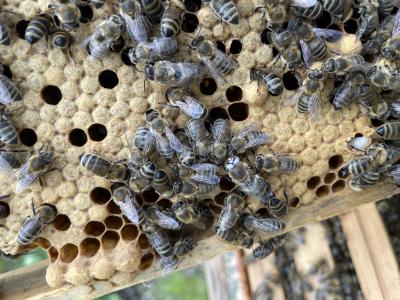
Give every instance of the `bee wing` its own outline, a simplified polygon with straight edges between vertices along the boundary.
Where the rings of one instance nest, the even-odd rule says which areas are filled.
[[[40,173],[41,172],[29,172],[29,165],[30,167],[29,160],[27,162],[18,169],[15,172],[16,175],[18,179],[16,187],[16,193],[20,193],[24,191],[27,188],[39,177]]]
[[[253,218],[252,225],[253,229],[265,232],[277,232],[282,230],[285,228],[285,224],[279,220],[270,218]]]
[[[168,126],[166,126],[165,129],[166,135],[169,142],[170,147],[175,151],[179,153],[183,152],[184,148],[183,145],[173,132],[170,130]]]
[[[292,6],[303,7],[303,8],[312,7],[316,5],[317,1],[318,0],[291,0],[290,3]]]
[[[253,123],[251,124],[244,129],[244,130],[239,133],[237,137],[240,138],[244,138],[250,131],[257,130],[257,128],[255,124]]]
[[[310,97],[308,104],[308,110],[312,118],[317,121],[318,120],[320,119],[322,112],[321,104],[318,97],[316,96],[310,96],[309,99]]]
[[[218,176],[216,175],[209,175],[199,174],[195,174],[191,176],[191,180],[192,180],[203,183],[214,185],[214,184],[218,184],[220,180]]]
[[[235,212],[229,209],[223,209],[220,215],[219,220],[218,222],[221,229],[221,230],[225,231],[231,228],[234,224],[231,225],[229,224],[234,222],[230,222],[231,217]]]
[[[394,25],[392,31],[392,36],[395,36],[400,34],[400,8],[396,13],[394,21]]]
[[[139,224],[139,214],[138,209],[139,205],[135,205],[134,201],[136,201],[135,199],[128,196],[123,200],[125,201],[114,201],[119,207],[124,215],[134,224]]]
[[[147,139],[146,141],[143,149],[145,152],[147,154],[151,152],[155,144],[156,140],[154,135],[150,132],[149,131],[147,135]]]
[[[304,87],[302,85],[291,97],[287,97],[283,102],[283,105],[286,106],[291,106],[298,102],[299,98],[303,95],[304,91]]]
[[[147,17],[142,14],[136,14],[134,18],[128,15],[124,14],[121,16],[123,17],[125,21],[128,34],[132,40],[138,42],[136,43],[140,43],[148,41],[149,37],[150,31],[149,21]]]
[[[393,102],[389,104],[390,108],[391,114],[393,117],[398,118],[400,117],[400,102]]]
[[[305,41],[301,40],[300,41],[300,47],[302,54],[304,62],[306,67],[308,67],[311,65],[312,61],[312,54],[309,46]]]
[[[210,172],[213,174],[215,174],[218,172],[219,168],[217,165],[210,163],[200,163],[193,165],[191,168],[198,173],[202,174]]]
[[[214,65],[211,61],[211,60],[205,57],[202,57],[201,59],[202,61],[206,66],[209,72],[213,78],[217,81],[221,82],[226,82],[225,78],[224,78],[222,73],[217,70]]]
[[[104,41],[100,42],[96,40],[97,33],[95,31],[95,33],[88,37],[86,42],[85,45],[90,52],[90,56],[92,56],[98,59],[100,59],[104,57],[109,52],[110,48],[110,43]]]
[[[201,118],[203,114],[204,108],[195,98],[188,96],[186,98],[185,96],[185,101],[176,101],[175,104],[184,112],[189,116],[192,118],[197,119]]]
[[[367,18],[361,18],[361,22],[360,23],[359,28],[356,34],[356,37],[359,41],[363,35],[368,25],[369,19]]]
[[[10,83],[11,85],[15,85],[14,84],[9,78],[4,75],[1,74],[0,77],[0,103],[5,104],[10,104],[12,100],[12,97],[9,91],[8,85],[9,87]]]
[[[177,220],[171,217],[156,209],[155,208],[154,212],[157,217],[157,225],[158,225],[163,228],[170,230],[176,230],[180,229],[181,225],[181,223]]]
[[[212,130],[212,134],[215,142],[223,142],[228,135],[230,138],[230,125],[228,120],[222,119],[217,119],[214,123],[211,130]]]
[[[4,174],[6,178],[14,178],[13,168],[12,167],[7,160],[0,155],[0,173],[2,173]]]
[[[244,145],[243,150],[244,151],[247,149],[251,148],[268,143],[270,141],[270,137],[267,133],[261,132],[261,133],[257,138],[250,141],[246,144]]]
[[[335,42],[342,38],[343,34],[341,31],[331,29],[317,28],[313,28],[313,32],[318,36],[323,37],[326,41],[331,42]]]

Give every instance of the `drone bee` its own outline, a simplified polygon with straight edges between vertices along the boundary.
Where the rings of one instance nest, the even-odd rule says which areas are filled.
[[[126,29],[125,22],[123,18],[119,15],[111,15],[108,19],[99,24],[96,28],[93,34],[92,34],[85,40],[87,52],[92,56],[99,59],[103,58],[110,50],[111,45],[119,39]]]
[[[272,140],[268,134],[258,130],[254,129],[254,127],[250,126],[232,138],[231,143],[232,148],[234,152],[238,154],[242,154],[246,152],[246,151],[250,149],[270,142]]]
[[[146,211],[146,218],[147,220],[156,224],[160,227],[169,230],[178,230],[180,229],[182,225],[180,221],[176,219],[175,218],[173,214],[160,209],[158,206],[153,205],[149,207],[148,207]]]
[[[146,76],[149,80],[154,81],[158,83],[173,86],[188,86],[197,82],[205,78],[209,70],[203,65],[195,63],[182,63],[184,62],[175,63],[167,61],[158,61],[153,64],[147,64],[145,68],[145,72]]]
[[[251,80],[257,80],[262,82],[266,87],[268,91],[271,95],[276,96],[280,95],[283,91],[284,86],[283,85],[282,79],[275,73],[270,73],[263,71],[262,70],[253,68],[250,73]]]
[[[178,34],[180,30],[182,20],[181,11],[180,9],[168,2],[164,2],[164,12],[161,19],[161,26],[160,31],[162,36],[168,38],[176,37]]]
[[[127,181],[130,177],[130,172],[128,168],[124,165],[120,163],[115,163],[108,160],[97,155],[88,153],[89,154],[80,154],[79,158],[81,166],[85,168],[88,171],[98,176],[107,178],[112,181]]]
[[[232,228],[226,230],[222,230],[222,229],[217,227],[216,236],[223,242],[242,247],[249,249],[253,244],[253,239],[244,233],[241,232],[236,229]]]
[[[12,122],[11,117],[11,113],[6,111],[6,107],[4,105],[0,104],[0,142],[4,144],[12,145],[16,145],[19,141],[18,134]]]
[[[211,144],[210,137],[209,133],[205,127],[204,120],[200,119],[190,119],[187,124],[187,131],[190,138],[194,142],[194,146],[195,152],[199,157],[203,159],[207,159],[211,152]]]
[[[26,29],[25,36],[25,40],[31,45],[37,42],[42,38],[47,35],[47,33],[53,21],[51,17],[49,15],[43,14],[38,16],[37,16],[30,21]]]
[[[218,165],[223,163],[228,155],[231,138],[230,121],[223,119],[218,119],[214,121],[211,129],[213,138],[213,142],[211,146],[210,159],[213,163],[218,164]]]
[[[322,66],[322,70],[328,74],[343,75],[347,73],[356,71],[360,71],[364,70],[365,66],[365,60],[361,55],[357,54],[352,54],[345,56],[338,56],[328,59]]]
[[[136,199],[135,195],[125,184],[118,182],[119,183],[114,183],[111,187],[113,198],[114,203],[120,208],[124,216],[131,222],[136,225],[142,224],[145,218],[144,217],[145,215],[143,210],[140,206]]]
[[[300,166],[299,162],[292,158],[288,156],[284,155],[266,154],[266,155],[261,154],[256,157],[255,164],[257,169],[267,172],[272,172],[276,171],[281,172],[296,172]]]
[[[153,183],[152,185],[156,192],[163,198],[168,198],[172,197],[173,193],[174,192],[172,183],[170,178],[166,172],[160,169],[159,169],[154,173]]]
[[[173,86],[169,87],[165,93],[165,96],[170,105],[174,107],[177,107],[191,118],[194,119],[203,119],[207,116],[208,112],[207,108],[201,103],[196,99],[191,90],[183,87],[177,87]]]
[[[376,129],[375,131],[378,136],[386,140],[399,140],[400,138],[400,121],[390,121],[392,122],[387,122],[377,128]]]
[[[147,221],[143,223],[142,228],[149,241],[149,242],[156,252],[162,257],[169,257],[173,256],[173,248],[171,244],[170,240],[168,236],[164,230],[155,224]]]
[[[229,24],[235,25],[239,24],[239,14],[237,9],[233,0],[202,0],[203,3],[208,3],[210,6],[214,14],[223,21]]]
[[[259,246],[253,249],[253,255],[255,258],[262,259],[267,257],[278,247],[282,245],[286,237],[286,234],[282,234],[261,242],[260,242]]]
[[[178,220],[185,224],[190,224],[197,228],[197,229],[204,230],[206,229],[206,225],[212,216],[208,206],[201,202],[197,203],[191,200],[183,200],[178,198],[178,201],[172,205],[172,209],[175,215]]]
[[[126,29],[130,38],[138,43],[146,43],[149,39],[151,27],[151,22],[147,15],[142,12],[142,8],[140,7],[140,3],[136,0],[121,0],[119,10],[121,16],[124,20],[126,25]]]
[[[379,180],[381,174],[377,172],[365,172],[367,173],[362,173],[357,175],[350,179],[349,184],[350,187],[355,191],[362,191],[365,186],[375,185]]]
[[[17,183],[16,188],[16,193],[21,193],[30,186],[43,174],[51,171],[50,167],[54,159],[54,152],[45,150],[39,150],[38,154],[32,155],[20,168],[16,170]]]
[[[210,163],[198,163],[200,164],[195,164],[189,167],[183,165],[175,164],[174,166],[174,170],[176,174],[176,177],[179,177],[183,179],[189,179],[193,181],[209,184],[219,184],[219,178],[217,175],[219,168],[218,166]]]
[[[143,42],[139,43],[136,47],[129,50],[128,54],[130,61],[134,64],[138,64],[144,62],[153,62],[157,60],[164,59],[170,56],[177,51],[177,39],[173,38],[158,37],[151,42]]]
[[[345,81],[336,89],[333,101],[333,109],[337,110],[349,105],[355,101],[359,98],[359,87],[366,82],[366,78],[363,72],[354,72],[347,75]]]
[[[38,237],[42,230],[44,226],[52,223],[58,214],[57,209],[54,205],[48,204],[46,203],[39,206],[36,211],[32,201],[32,206],[33,216],[27,218],[22,225],[19,231],[17,239],[17,243],[20,245],[26,245],[32,243],[34,239]]]
[[[206,66],[213,77],[217,80],[224,80],[224,76],[229,74],[235,69],[237,65],[235,61],[220,50],[211,42],[207,40],[202,36],[193,39],[191,43],[191,48],[194,49],[199,57]]]
[[[54,18],[59,22],[61,28],[66,30],[69,31],[73,31],[78,30],[80,26],[79,21],[81,17],[81,14],[79,9],[77,5],[75,4],[69,3],[57,4],[51,3],[53,4],[49,4],[48,8],[52,10],[54,14]]]
[[[237,188],[227,195],[224,201],[224,206],[221,213],[219,217],[218,225],[221,231],[225,231],[233,227],[237,222],[239,220],[241,211],[243,210],[246,204],[245,201],[246,195]]]

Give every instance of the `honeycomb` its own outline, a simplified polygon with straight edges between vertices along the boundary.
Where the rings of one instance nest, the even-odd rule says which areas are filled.
[[[171,112],[164,108],[166,87],[147,81],[144,89],[145,74],[134,70],[127,59],[126,51],[111,53],[101,61],[90,57],[79,42],[114,10],[109,2],[100,9],[85,8],[86,17],[93,13],[92,21],[82,25],[70,50],[72,59],[65,52],[54,48],[43,39],[32,47],[23,39],[28,20],[46,10],[50,1],[6,0],[3,8],[23,15],[12,17],[11,26],[15,31],[11,47],[0,45],[0,56],[7,72],[17,84],[24,96],[23,102],[26,109],[13,115],[13,119],[23,145],[37,150],[48,143],[55,152],[57,169],[41,177],[43,186],[38,183],[22,194],[12,195],[6,203],[10,211],[9,217],[0,219],[0,250],[12,254],[24,251],[30,247],[18,247],[15,243],[18,231],[25,218],[32,214],[30,204],[50,203],[56,205],[59,213],[53,224],[46,227],[34,244],[47,250],[50,262],[45,279],[51,287],[59,287],[66,283],[74,285],[91,284],[99,280],[108,280],[117,285],[127,282],[143,271],[155,267],[157,259],[145,235],[125,218],[111,199],[110,182],[104,178],[93,176],[79,166],[79,154],[93,152],[112,160],[125,159],[129,153],[126,130],[134,131],[144,123],[143,113],[150,107],[159,109],[169,121],[183,127],[188,119],[185,115]],[[336,112],[329,103],[329,94],[333,88],[334,82],[325,82],[323,114],[318,122],[298,113],[294,107],[282,105],[283,100],[293,94],[299,85],[294,73],[281,69],[285,90],[280,96],[270,96],[263,85],[250,80],[250,69],[256,66],[264,69],[277,53],[265,38],[265,22],[261,13],[253,13],[258,1],[240,0],[236,2],[241,17],[239,26],[232,26],[221,23],[212,13],[208,6],[202,6],[200,0],[188,0],[174,3],[185,9],[182,28],[185,35],[180,35],[180,50],[176,57],[184,57],[184,61],[199,61],[187,48],[191,38],[187,35],[195,35],[198,28],[207,39],[216,40],[218,47],[233,56],[239,63],[238,68],[226,78],[224,85],[208,77],[192,88],[209,110],[210,119],[227,118],[231,120],[233,132],[238,132],[246,126],[254,124],[273,136],[273,144],[259,148],[257,152],[266,153],[272,149],[275,153],[291,155],[302,164],[295,175],[275,175],[266,177],[280,197],[286,186],[293,207],[310,204],[347,188],[346,178],[338,177],[338,169],[353,156],[346,148],[346,139],[371,127],[370,118],[361,115],[357,104]],[[329,48],[345,54],[353,52],[358,44],[353,34],[358,21],[351,18],[344,26],[345,35],[338,44],[328,44]],[[216,216],[221,210],[224,197],[234,186],[227,178],[220,182],[221,191],[215,198],[207,200]],[[143,205],[157,202],[161,207],[170,207],[170,199],[159,199],[154,190],[143,192],[138,201]],[[0,186],[3,194],[12,193],[14,188],[3,177]],[[316,25],[327,27],[329,23],[325,14]],[[220,248],[231,246],[216,242]]]

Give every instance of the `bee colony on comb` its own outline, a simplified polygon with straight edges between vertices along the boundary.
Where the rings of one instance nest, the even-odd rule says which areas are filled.
[[[92,291],[111,289],[100,281],[107,280],[112,287],[150,278],[154,274],[190,265],[238,246],[249,248],[254,244],[262,259],[282,242],[284,232],[308,222],[343,212],[363,202],[375,200],[376,190],[363,200],[351,200],[349,196],[386,177],[398,184],[398,169],[392,165],[399,159],[396,141],[399,137],[400,122],[383,123],[389,118],[397,118],[398,75],[391,71],[397,59],[391,51],[375,64],[375,56],[381,51],[365,44],[365,37],[371,35],[366,0],[355,9],[339,0],[310,1],[271,1],[224,1],[174,0],[165,5],[158,0],[126,1],[47,1],[33,1],[4,1],[3,8],[11,36],[10,45],[0,44],[0,54],[3,70],[2,89],[18,88],[22,101],[12,92],[1,119],[14,125],[18,139],[11,142],[3,140],[2,160],[11,165],[8,156],[17,157],[15,175],[5,172],[1,174],[2,204],[0,249],[7,254],[17,254],[38,246],[47,250],[50,261],[46,276],[47,283],[54,288],[65,284],[90,286]],[[165,6],[171,14],[171,24],[158,25]],[[78,16],[79,23],[62,11],[66,7]],[[27,229],[29,222],[38,227],[39,236]],[[374,142],[380,138],[394,140],[393,144]],[[400,27],[397,14],[392,21],[392,28]],[[103,35],[112,35],[112,40],[104,46]],[[213,12],[225,9],[221,19]],[[12,130],[0,125],[0,134]],[[136,28],[141,21],[143,32]],[[331,211],[319,212],[327,206]]]

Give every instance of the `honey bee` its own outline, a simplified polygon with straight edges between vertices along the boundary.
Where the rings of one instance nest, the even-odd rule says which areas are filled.
[[[257,217],[253,215],[249,214],[248,214],[244,216],[243,226],[244,224],[245,229],[251,232],[255,230],[258,231],[269,232],[271,233],[280,231],[284,229],[286,225],[282,222],[276,219],[261,217]]]
[[[9,178],[13,178],[14,174],[13,175],[13,170],[18,168],[21,167],[21,161],[24,161],[21,156],[23,152],[24,156],[29,155],[29,151],[25,150],[16,150],[6,149],[8,150],[1,149],[0,152],[0,172],[4,174]]]
[[[266,72],[262,70],[254,68],[253,68],[250,73],[251,80],[257,80],[262,82],[266,87],[268,91],[271,95],[276,96],[280,95],[283,91],[284,86],[283,85],[282,79],[275,73],[270,72]]]
[[[17,101],[21,101],[23,98],[19,90],[16,86],[15,83],[6,76],[4,74],[0,74],[0,104],[7,105],[12,103],[13,102]]]
[[[141,6],[145,15],[153,22],[151,23],[159,23],[163,14],[163,5],[161,0],[140,0]]]
[[[267,240],[263,241],[261,241],[257,247],[253,249],[253,256],[258,259],[262,259],[267,257],[278,247],[282,245],[286,237],[286,234],[282,234],[271,238]]]
[[[380,177],[380,173],[371,171],[373,172],[368,172],[359,174],[351,178],[349,182],[349,186],[355,191],[362,191],[365,186],[369,186],[374,185],[379,181]]]
[[[400,165],[395,165],[389,168],[382,174],[387,177],[398,187],[400,186]]]
[[[80,154],[79,158],[81,166],[85,168],[88,171],[98,176],[106,178],[112,181],[127,181],[130,177],[130,172],[128,168],[124,164],[120,163],[115,163],[110,161],[95,154],[86,153],[88,154]]]
[[[325,10],[331,14],[332,18],[334,21],[340,23],[346,20],[350,17],[352,13],[352,9],[353,1],[339,0],[322,0],[322,2],[324,9]]]
[[[181,10],[177,7],[173,5],[172,6],[170,2],[164,2],[164,12],[161,19],[161,26],[160,31],[162,36],[168,38],[176,37],[180,31],[182,19],[181,12]]]
[[[388,103],[385,102],[377,91],[371,85],[367,84],[362,84],[359,88],[358,94],[359,98],[359,103],[365,108],[367,112],[370,117],[375,119],[384,120],[388,118],[391,112],[390,112]]]
[[[151,24],[150,20],[142,11],[140,4],[137,0],[122,0],[120,2],[119,11],[121,16],[124,20],[126,25],[126,29],[130,38],[134,41],[138,43],[144,43],[148,41],[150,36]],[[136,63],[132,61],[131,58],[132,63]]]
[[[363,72],[354,72],[347,75],[345,81],[336,89],[333,101],[333,109],[337,110],[349,105],[358,99],[359,97],[358,91],[360,86],[366,82],[366,78]]]
[[[158,83],[173,86],[188,86],[197,82],[205,78],[209,70],[203,65],[195,63],[182,63],[184,62],[175,63],[167,61],[158,61],[153,64],[147,64],[145,68],[145,72],[146,76],[149,80],[154,81]]]
[[[393,16],[389,16],[384,19],[379,27],[379,29],[374,32],[362,46],[362,50],[361,53],[364,54],[372,54],[376,55],[381,53],[380,52],[383,46],[386,42],[392,35],[393,28],[395,24],[395,17]]]
[[[374,158],[369,155],[365,155],[363,156],[354,158],[347,163],[341,170],[340,168],[339,174],[341,177],[345,177],[349,175],[349,174],[353,175],[357,175],[363,173],[365,173],[369,171],[373,168],[374,164]]]
[[[123,18],[119,15],[111,15],[109,18],[98,25],[93,33],[85,40],[86,48],[89,54],[93,57],[100,59],[107,55],[110,50],[111,45],[119,39],[126,29],[125,22]]]
[[[345,56],[338,56],[328,59],[322,66],[322,70],[328,74],[343,75],[347,73],[357,71],[361,71],[365,69],[365,60],[361,55],[357,54],[353,54]]]
[[[297,41],[291,32],[283,29],[278,30],[268,34],[267,37],[270,42],[279,52],[282,57],[286,62],[286,63],[291,71],[301,64],[302,61],[301,52],[297,44]],[[276,56],[274,65],[280,56]]]
[[[119,183],[114,183],[111,187],[113,198],[114,203],[120,208],[124,216],[131,222],[136,225],[142,224],[145,218],[144,217],[145,215],[143,210],[137,201],[135,195],[124,183],[118,182]]]
[[[399,59],[400,57],[400,11],[398,10],[395,16],[394,24],[392,30],[392,35],[385,43],[382,49],[382,57],[390,61],[394,61]]]
[[[271,191],[270,191],[267,198],[268,199],[266,203],[268,212],[270,213],[270,215],[274,217],[279,219],[285,216],[289,211],[289,207],[287,203],[287,201],[284,201],[276,197],[276,195]],[[286,194],[285,195],[287,198]]]
[[[319,18],[323,15],[323,11],[324,9],[321,3],[317,1],[311,1],[310,0],[308,4],[303,3],[300,1],[292,1],[291,6],[291,11],[294,15],[303,17],[309,19],[314,20]]]
[[[205,204],[200,202],[196,202],[192,200],[184,200],[178,198],[178,200],[172,205],[172,209],[175,215],[178,220],[185,224],[190,224],[197,228],[197,229],[204,230],[206,229],[207,224],[212,216],[210,212],[209,207]]]
[[[68,31],[54,27],[50,31],[52,43],[53,47],[56,48],[63,50],[65,49],[70,60],[72,61],[72,58],[70,53],[69,48],[72,42],[72,37],[70,33]]]
[[[167,234],[164,230],[155,224],[147,221],[143,223],[142,228],[149,241],[149,242],[156,252],[162,257],[169,257],[173,256],[173,247]]]
[[[234,153],[241,154],[245,153],[249,149],[271,142],[271,138],[268,134],[261,131],[257,130],[252,126],[250,126],[242,131],[237,135],[232,138],[231,143],[232,148]]]
[[[179,259],[175,256],[177,255],[174,255],[170,256],[161,256],[160,261],[161,266],[163,271],[163,275],[177,268],[177,267],[179,263]]]
[[[213,192],[215,191],[218,186],[217,184],[211,184],[196,182],[192,182],[181,180],[179,180],[174,183],[173,188],[174,192],[181,195],[185,198],[190,198],[194,197],[199,198],[204,198],[208,196]]]
[[[261,154],[256,157],[255,164],[256,168],[263,171],[271,173],[275,171],[280,172],[296,172],[300,166],[299,162],[289,156],[285,155],[277,155],[273,154],[267,154],[265,155]]]
[[[190,119],[187,124],[187,131],[190,138],[193,142],[193,147],[197,155],[202,159],[208,159],[210,155],[211,151],[211,141],[209,133],[205,127],[204,120],[200,119]]]
[[[194,181],[213,185],[219,183],[219,178],[217,175],[219,168],[218,166],[210,163],[199,163],[193,165],[189,167],[183,165],[175,164],[174,169],[176,176],[185,179],[189,179]]]
[[[156,172],[156,167],[154,163],[150,161],[145,163],[140,167],[138,171],[134,172],[129,181],[129,186],[134,192],[139,193],[150,188],[153,182],[154,177]],[[132,170],[131,173],[132,175]]]
[[[128,54],[130,61],[134,64],[138,64],[144,62],[153,62],[157,60],[164,59],[170,56],[177,51],[177,39],[173,38],[158,37],[151,42],[143,42],[139,43],[136,47],[129,50]]]
[[[378,9],[379,4],[373,1],[367,1],[369,0],[365,1],[362,1],[358,7],[358,8],[360,15],[360,23],[358,31],[356,35],[357,38],[360,39],[364,36],[368,36],[379,28],[380,22],[379,18]]]
[[[178,257],[180,257],[185,255],[192,251],[194,248],[195,242],[192,238],[186,237],[181,239],[175,244],[174,250],[174,254]]]
[[[18,169],[15,172],[17,178],[16,193],[21,193],[30,186],[43,174],[51,171],[50,167],[54,159],[54,152],[40,149],[38,153],[33,155]]]
[[[45,36],[46,36],[49,29],[50,29],[51,25],[53,22],[52,18],[49,15],[43,14],[33,18],[29,23],[26,29],[25,36],[25,40],[31,45],[37,42]]]
[[[211,146],[210,156],[210,160],[214,163],[219,165],[224,162],[229,152],[231,137],[230,121],[225,119],[218,119],[214,121],[211,130],[212,132],[213,142]]]
[[[240,215],[246,204],[245,201],[246,196],[243,192],[236,188],[230,193],[226,197],[224,201],[224,206],[221,213],[219,217],[218,225],[220,230],[225,231],[235,226],[240,217]]]
[[[182,87],[177,87],[173,86],[168,88],[165,94],[165,96],[170,105],[174,107],[179,107],[179,109],[193,119],[202,119],[206,117],[208,113],[207,108],[195,98],[192,91],[186,88]]]
[[[400,121],[390,121],[392,122],[387,122],[377,128],[376,129],[375,131],[378,136],[386,140],[399,140],[400,138]]]
[[[170,213],[164,210],[161,210],[158,206],[154,205],[152,205],[146,209],[146,218],[147,220],[156,224],[160,227],[169,230],[179,230],[182,226],[181,222],[174,217],[173,213]]]
[[[400,74],[397,72],[393,72],[386,66],[375,65],[371,67],[371,68],[367,73],[368,78],[373,85],[378,88],[381,88],[385,90],[392,90],[395,92],[400,92]]]
[[[222,230],[222,229],[217,227],[216,234],[217,237],[223,242],[238,246],[240,247],[249,248],[253,245],[253,239],[245,233],[241,232],[234,228],[231,228],[226,230]]]
[[[12,145],[16,145],[19,141],[18,134],[12,122],[11,117],[11,112],[7,112],[6,109],[5,105],[0,104],[0,142],[4,144]]]
[[[17,242],[20,245],[25,245],[30,244],[33,240],[39,236],[44,226],[52,223],[57,215],[58,214],[57,209],[54,205],[46,203],[39,206],[36,211],[32,201],[32,206],[33,216],[27,218],[22,225],[18,233]]]
[[[153,148],[155,144],[155,140],[153,135],[148,127],[139,127],[136,131],[134,141],[135,146],[141,151],[143,151],[147,154],[149,154]]]
[[[206,40],[202,35],[198,37],[193,39],[191,43],[191,48],[194,49],[201,60],[206,66],[208,70],[215,80],[220,80],[225,81],[224,76],[229,74],[236,68],[237,64],[232,58],[228,56],[220,50],[210,41]]]
[[[69,31],[73,31],[78,30],[80,26],[79,21],[81,17],[81,14],[79,9],[77,5],[75,4],[70,3],[66,3],[58,4],[53,3],[48,5],[48,8],[53,11],[54,17],[59,21],[60,25],[61,28],[66,30]]]
[[[174,192],[172,183],[170,178],[166,172],[164,170],[158,169],[155,173],[153,178],[153,182],[152,185],[156,192],[163,198],[171,198]]]
[[[235,1],[229,0],[202,0],[203,3],[208,3],[210,6],[214,14],[223,21],[229,24],[235,25],[239,24],[239,14],[234,2]]]
[[[265,2],[265,6],[256,7],[254,11],[260,11],[262,8],[263,17],[265,17],[267,22],[267,28],[273,29],[277,27],[282,25],[287,19],[288,18],[287,5],[286,1],[274,0],[270,0],[266,1],[263,2]]]

